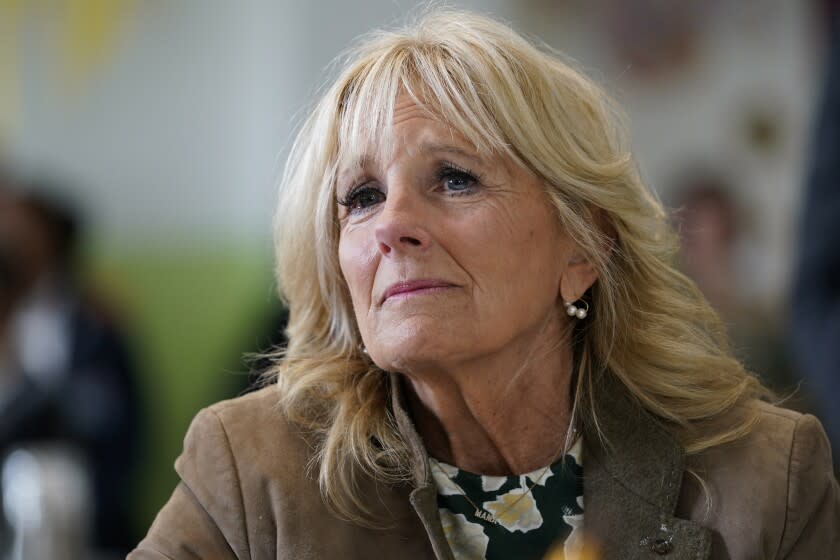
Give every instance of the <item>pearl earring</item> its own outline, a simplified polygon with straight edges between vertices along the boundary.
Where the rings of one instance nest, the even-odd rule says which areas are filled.
[[[587,317],[589,309],[589,303],[582,299],[577,301],[578,306],[571,302],[563,302],[567,313],[570,317],[575,317],[580,320],[581,320]],[[586,306],[584,307],[579,307],[578,305]]]

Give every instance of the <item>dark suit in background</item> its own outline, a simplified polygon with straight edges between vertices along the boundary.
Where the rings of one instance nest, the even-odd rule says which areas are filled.
[[[806,188],[803,213],[801,217],[798,263],[790,312],[793,338],[798,359],[809,393],[813,394],[822,420],[835,451],[840,449],[840,46],[835,32],[822,101],[815,119],[816,132],[812,147],[812,161]],[[834,457],[835,465],[840,466],[840,457]]]

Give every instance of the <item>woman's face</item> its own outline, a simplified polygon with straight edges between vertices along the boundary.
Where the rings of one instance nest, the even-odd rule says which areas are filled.
[[[565,297],[577,298],[579,286],[562,279],[574,252],[574,243],[563,233],[536,176],[500,157],[480,157],[473,147],[450,128],[413,103],[406,95],[397,99],[393,121],[395,145],[386,162],[380,154],[369,154],[357,168],[341,170],[337,188],[340,222],[339,261],[350,292],[359,329],[371,359],[382,369],[406,372],[431,367],[449,367],[490,356],[514,345],[536,338],[546,322],[564,317],[558,309],[562,283]]]

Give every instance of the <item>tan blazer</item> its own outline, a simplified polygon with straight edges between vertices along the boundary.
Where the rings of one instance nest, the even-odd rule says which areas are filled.
[[[747,438],[687,460],[680,445],[652,418],[617,389],[605,404],[604,427],[612,444],[608,451],[593,445],[597,438],[584,436],[584,474],[585,534],[600,543],[602,558],[620,560],[649,558],[758,560],[763,559],[840,559],[840,489],[833,476],[827,439],[816,418],[762,404],[760,424]],[[334,517],[323,504],[316,481],[305,474],[312,450],[305,434],[284,420],[272,387],[201,410],[186,435],[184,450],[174,466],[182,479],[136,550],[129,555],[129,560],[235,559],[453,559],[440,523],[425,450],[402,405],[399,380],[392,375],[393,406],[399,427],[414,453],[414,484],[391,488],[364,481],[372,506],[394,522],[388,530],[365,529]],[[694,477],[686,473],[686,464],[703,476],[710,493],[704,495]]]

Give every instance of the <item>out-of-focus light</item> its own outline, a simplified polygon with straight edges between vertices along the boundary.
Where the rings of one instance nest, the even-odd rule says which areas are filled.
[[[48,83],[55,85],[57,93],[65,95],[77,95],[84,92],[92,77],[108,63],[117,46],[120,34],[133,12],[134,0],[0,0],[0,150],[2,150],[2,138],[20,126],[23,80],[29,70],[24,68],[27,58],[24,45],[34,45],[43,50],[37,58],[46,62],[40,70],[49,69]],[[31,40],[31,34],[37,34],[38,41]]]
[[[19,449],[12,452],[3,464],[2,474],[3,504],[5,514],[11,525],[17,530],[37,529],[42,524],[42,489],[40,469],[38,462],[30,452]]]

